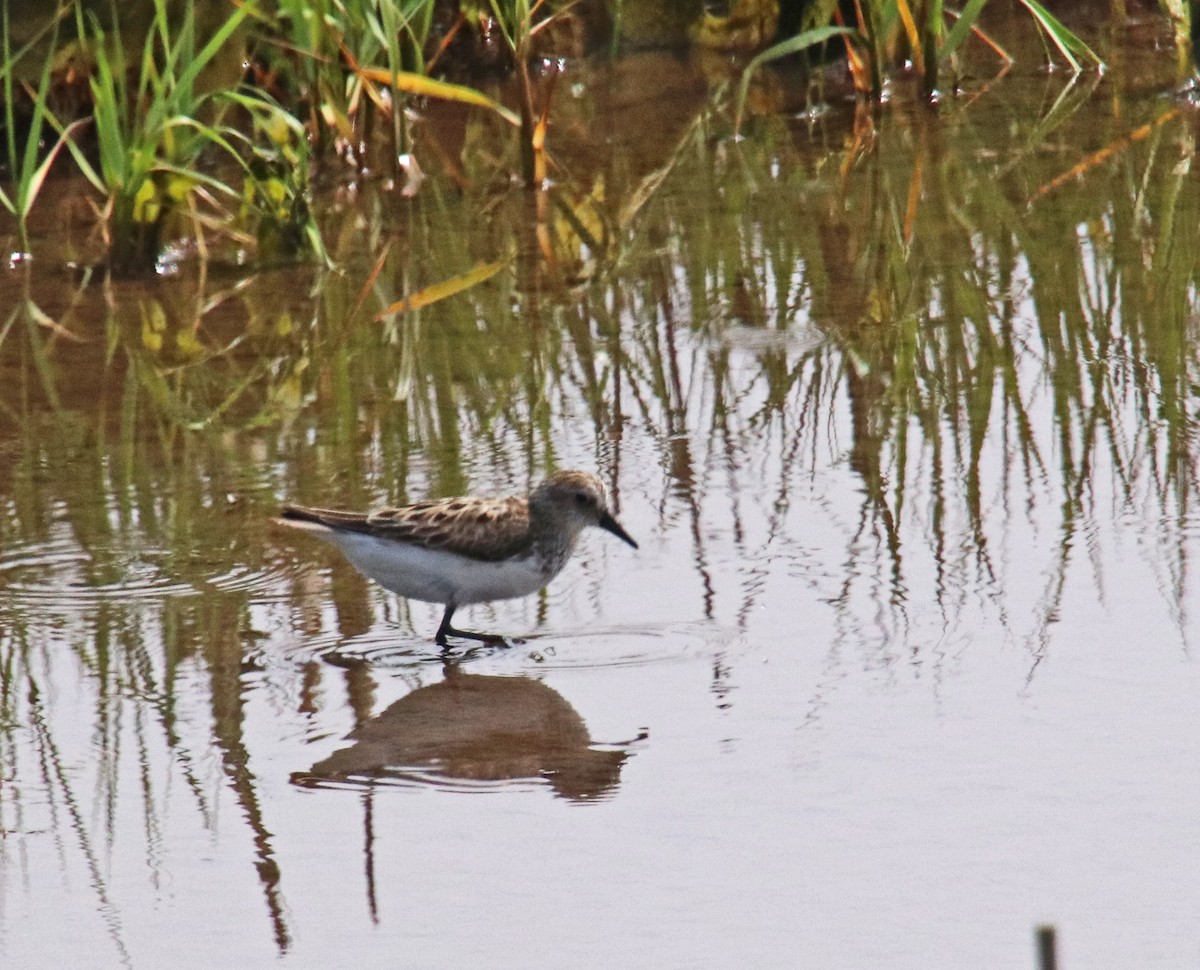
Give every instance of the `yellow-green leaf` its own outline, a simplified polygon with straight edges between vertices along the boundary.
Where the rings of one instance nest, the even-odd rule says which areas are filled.
[[[453,101],[487,108],[512,125],[519,126],[520,120],[517,114],[476,89],[435,79],[416,73],[400,71],[394,72],[383,68],[361,67],[357,71],[360,77],[379,84],[391,86],[410,94]]]
[[[466,273],[424,288],[393,304],[376,315],[375,319],[380,320],[388,316],[420,308],[440,301],[464,291],[494,276],[509,263],[509,259],[505,259],[490,263],[477,265]]]

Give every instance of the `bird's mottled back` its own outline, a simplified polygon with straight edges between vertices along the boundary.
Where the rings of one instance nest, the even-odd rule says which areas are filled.
[[[421,501],[401,508],[385,508],[369,513],[352,513],[323,509],[310,509],[291,506],[284,510],[284,517],[308,520],[335,529],[362,533],[423,548],[443,550],[483,561],[498,562],[526,551],[529,545],[529,518],[528,501],[519,497],[488,498],[471,497]]]

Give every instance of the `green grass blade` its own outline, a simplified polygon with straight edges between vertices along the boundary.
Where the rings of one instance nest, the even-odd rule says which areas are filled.
[[[64,127],[54,115],[48,113],[47,119],[51,126],[59,134],[60,143],[66,146],[77,166],[86,179],[102,194],[107,194],[107,188],[102,177],[91,164],[86,155],[74,142],[68,135],[69,130],[87,124],[89,120],[85,118],[79,119],[69,127]]]
[[[820,44],[836,36],[842,35],[861,40],[861,36],[857,30],[840,26],[824,26],[804,31],[777,44],[762,52],[752,59],[743,72],[738,91],[736,114],[735,129],[739,131],[751,77],[755,71],[765,64]]]
[[[1103,66],[1103,61],[1091,48],[1066,27],[1037,0],[1018,0],[1026,8],[1050,38],[1075,72],[1083,70],[1075,56],[1089,61],[1096,66]]]
[[[258,0],[244,0],[229,16],[220,28],[212,36],[179,76],[177,85],[186,88],[192,85],[199,74],[212,60],[223,45],[257,6]]]
[[[940,52],[940,58],[945,60],[953,56],[960,46],[964,43],[978,19],[985,5],[988,0],[968,0],[958,19],[946,37]]]
[[[127,95],[123,64],[125,56],[118,32],[113,35],[111,52],[108,45],[109,38],[96,18],[92,16],[90,27],[86,34],[93,45],[95,72],[89,83],[91,92],[99,160],[100,191],[107,196],[129,181]],[[79,16],[81,36],[86,36],[82,11]],[[72,147],[72,155],[78,163],[83,155]],[[90,166],[81,165],[86,174]],[[95,179],[89,176],[95,185]]]
[[[11,55],[8,3],[4,3],[2,17],[3,41],[3,63],[0,68],[3,72],[3,95],[5,103],[6,144],[7,154],[14,182],[19,180],[16,165],[18,157],[15,132],[16,128],[13,95],[13,69],[15,62]],[[16,215],[16,203],[0,188],[0,201],[12,214]]]
[[[47,154],[40,164],[33,170],[28,179],[28,187],[23,193],[22,206],[26,214],[38,195],[51,167],[64,145],[71,143],[71,135],[73,131],[84,126],[89,119],[82,118],[76,120],[60,132],[59,139]]]
[[[2,20],[3,38],[3,63],[0,68],[3,74],[3,96],[5,100],[6,147],[12,185],[11,194],[0,192],[0,203],[16,216],[23,248],[28,244],[26,221],[40,191],[53,156],[57,154],[57,146],[51,153],[47,162],[39,164],[38,155],[48,114],[47,101],[51,85],[53,58],[44,57],[36,91],[24,86],[32,101],[33,113],[25,129],[23,149],[19,151],[16,134],[18,125],[14,108],[14,72],[16,63],[31,49],[28,43],[14,57],[11,48],[11,28],[8,7],[5,3]],[[38,32],[35,39],[43,37],[49,32],[49,50],[57,49],[59,26],[66,13],[65,8],[59,10],[48,27]]]

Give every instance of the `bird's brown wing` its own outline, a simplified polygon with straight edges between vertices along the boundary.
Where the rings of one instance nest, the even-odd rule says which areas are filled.
[[[423,502],[397,509],[385,509],[371,514],[367,520],[372,531],[380,535],[429,548],[441,549],[485,561],[499,561],[522,552],[528,547],[529,535],[528,505],[525,499],[511,497],[494,499],[447,499]]]
[[[526,551],[529,541],[528,503],[524,499],[511,497],[498,499],[454,498],[426,501],[399,508],[388,508],[369,513],[289,506],[283,510],[284,518],[313,522],[337,530],[359,532],[427,548],[444,550],[484,561],[499,561]]]

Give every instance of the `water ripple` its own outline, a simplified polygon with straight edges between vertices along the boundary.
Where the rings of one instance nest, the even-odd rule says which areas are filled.
[[[471,779],[447,776],[436,769],[424,766],[392,767],[375,774],[353,775],[336,779],[326,779],[304,772],[293,772],[290,781],[299,787],[311,789],[354,791],[360,792],[366,789],[432,789],[461,793],[528,792],[550,789],[551,785],[546,778]]]
[[[68,534],[35,544],[11,546],[0,554],[0,585],[7,593],[30,603],[51,603],[83,606],[112,600],[151,599],[197,593],[190,583],[169,579],[158,565],[143,558],[122,559],[114,556],[99,564],[95,555],[84,549]],[[120,576],[118,580],[107,582],[96,576]]]
[[[123,562],[111,562],[102,567],[105,573],[120,573],[121,579],[116,582],[98,582],[88,575],[89,569],[96,570],[96,559],[69,537],[60,537],[41,543],[12,547],[0,554],[0,587],[23,600],[31,602],[82,605],[104,601],[160,598],[165,596],[194,595],[197,591],[190,584],[166,578],[157,564],[140,559]]]
[[[204,584],[221,592],[244,592],[254,594],[255,601],[284,600],[288,598],[288,581],[299,572],[296,567],[285,564],[275,564],[252,568],[245,565],[236,565],[229,568],[224,572],[205,577]]]
[[[53,569],[67,566],[73,563],[91,561],[91,556],[80,548],[74,541],[67,537],[29,546],[19,546],[7,549],[0,553],[0,577],[14,571],[28,569]]]
[[[221,563],[216,574],[206,575],[192,563],[188,568],[189,578],[181,579],[162,565],[168,554],[158,549],[117,550],[105,549],[102,553],[86,550],[71,536],[60,536],[41,542],[11,546],[0,553],[0,589],[23,600],[40,604],[48,602],[84,607],[89,604],[119,600],[144,600],[223,593],[248,593],[258,602],[286,600],[294,568],[284,563],[255,565]]]
[[[708,623],[695,623],[547,632],[511,639],[507,645],[474,644],[458,641],[446,652],[431,641],[409,632],[381,626],[351,638],[342,638],[335,632],[305,640],[305,647],[321,655],[326,662],[340,666],[352,666],[362,663],[381,668],[410,668],[426,664],[442,664],[448,659],[465,662],[484,658],[517,668],[547,670],[584,669],[647,666],[709,657],[714,653],[739,653],[747,646],[742,632]]]
[[[198,595],[198,589],[186,583],[174,582],[160,575],[141,579],[136,578],[118,583],[106,584],[76,583],[34,583],[16,582],[7,584],[7,590],[26,601],[63,603],[81,606],[104,601],[159,599],[166,596]]]

